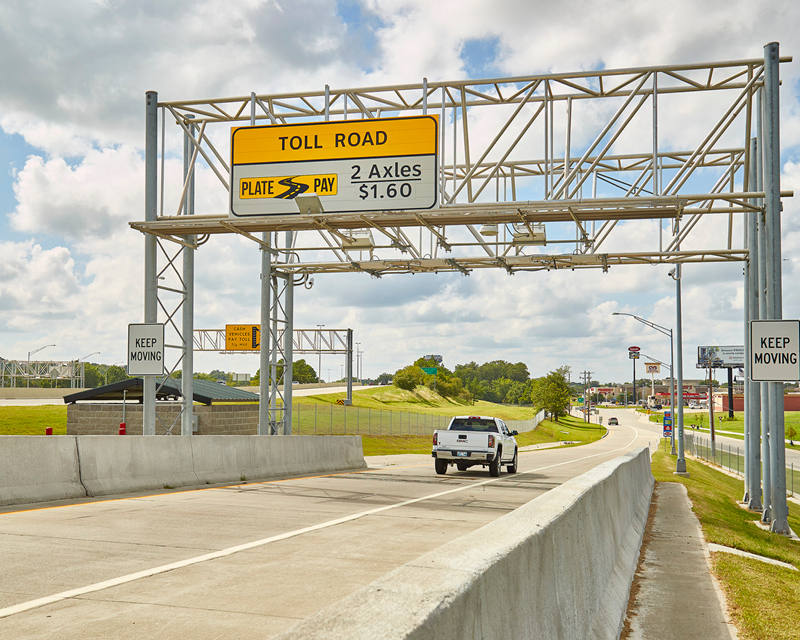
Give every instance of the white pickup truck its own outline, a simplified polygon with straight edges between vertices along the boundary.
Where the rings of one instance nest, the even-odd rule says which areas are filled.
[[[436,430],[433,435],[433,445],[432,456],[435,460],[435,469],[438,474],[445,474],[449,465],[455,464],[459,471],[463,471],[474,465],[488,466],[491,477],[499,477],[501,465],[506,465],[508,473],[517,473],[518,449],[515,437],[518,431],[510,431],[502,420],[493,417],[473,416],[457,416],[452,418],[447,430]]]

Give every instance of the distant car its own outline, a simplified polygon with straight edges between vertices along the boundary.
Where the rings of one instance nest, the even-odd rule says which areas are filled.
[[[609,426],[614,425],[618,425],[618,419],[615,417],[611,417],[610,419],[609,417],[608,424]]]
[[[658,410],[660,410],[664,407],[660,404],[655,404],[653,407],[653,409]]]

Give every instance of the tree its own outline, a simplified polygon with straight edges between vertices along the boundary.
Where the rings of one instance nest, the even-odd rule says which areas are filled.
[[[84,366],[84,388],[95,388],[101,385],[103,381],[102,376],[97,365],[86,362]]]
[[[425,374],[419,366],[413,365],[408,366],[399,370],[394,374],[393,381],[394,386],[405,390],[412,391],[419,385],[423,383],[425,376]]]
[[[376,380],[377,384],[382,385],[386,385],[392,383],[392,375],[388,373],[383,373],[378,376]]]
[[[293,362],[292,371],[292,377],[294,382],[306,384],[311,383],[318,382],[317,374],[313,368],[303,359]],[[284,360],[280,359],[276,366],[276,373],[279,381],[283,376]],[[260,385],[260,368],[251,379],[253,385]]]
[[[532,388],[531,399],[536,410],[544,410],[557,422],[559,417],[566,415],[571,395],[567,377],[570,370],[569,366],[563,366],[543,377],[535,380]]]
[[[103,382],[106,384],[110,384],[118,382],[129,379],[129,376],[126,374],[125,369],[119,366],[114,365],[106,368],[106,380]]]

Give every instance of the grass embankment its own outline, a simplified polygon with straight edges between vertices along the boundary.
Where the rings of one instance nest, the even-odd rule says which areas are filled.
[[[726,432],[724,436],[744,440],[744,412],[735,412],[733,418],[728,417],[727,410],[721,414],[722,420],[720,420],[720,412],[715,412],[715,431]],[[691,433],[693,429],[700,433],[709,434],[709,417],[708,410],[696,411],[691,411],[684,409],[684,424],[687,433]],[[784,421],[786,432],[790,427],[794,427],[796,433],[793,445],[786,444],[787,448],[800,449],[800,412],[784,412]],[[663,412],[654,412],[649,417],[650,421],[661,424],[663,420]]]
[[[752,513],[738,506],[737,502],[743,494],[743,482],[697,461],[687,459],[688,478],[673,475],[676,457],[657,451],[653,456],[652,470],[657,481],[683,483],[686,487],[707,542],[718,544],[789,563],[800,569],[800,542],[762,530],[755,523],[760,520],[760,513]],[[755,640],[764,638],[785,639],[797,638],[800,625],[800,572],[725,553],[713,553],[712,558],[713,570],[726,594],[733,618],[741,640]],[[800,507],[789,501],[789,525],[795,532],[800,531]]]
[[[601,438],[606,432],[605,427],[596,425],[588,425],[579,418],[571,417],[561,417],[558,422],[546,420],[539,424],[535,430],[518,434],[515,438],[520,447],[529,445],[568,441],[575,443],[567,446],[575,446],[595,441]],[[432,445],[432,439],[431,435],[417,436],[362,436],[362,448],[365,456],[378,455],[407,454],[430,454]]]
[[[375,386],[353,391],[352,406],[367,409],[420,413],[450,417],[458,415],[490,415],[506,420],[525,420],[533,417],[534,413],[530,407],[506,406],[483,401],[467,402],[442,397],[426,387],[419,387],[413,392],[400,389],[393,386]],[[338,400],[346,398],[346,392],[294,397],[294,404],[334,406]]]
[[[54,435],[67,435],[67,405],[43,405],[39,406],[0,406],[0,435],[45,435],[46,427],[52,427]]]

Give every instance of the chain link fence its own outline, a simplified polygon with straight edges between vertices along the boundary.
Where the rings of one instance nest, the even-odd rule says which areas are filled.
[[[338,405],[315,405],[295,403],[292,409],[292,433],[298,435],[355,435],[378,436],[432,435],[435,430],[447,428],[451,419],[449,416]],[[519,421],[509,420],[505,421],[510,430],[521,432],[533,430],[544,418],[544,410],[531,419]]]
[[[713,463],[728,471],[743,476],[744,472],[744,452],[743,447],[714,443],[710,439],[692,434],[685,434],[685,453]],[[800,468],[796,472],[793,463],[786,467],[786,484],[787,492],[794,496],[796,486],[800,490]],[[665,447],[670,440],[664,439]],[[794,480],[797,474],[797,482]]]

